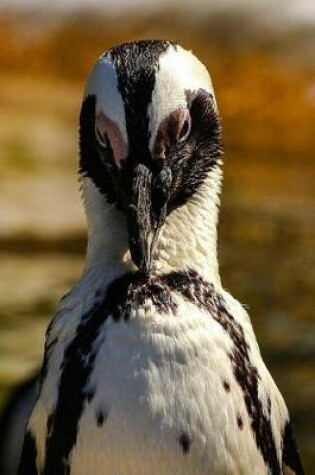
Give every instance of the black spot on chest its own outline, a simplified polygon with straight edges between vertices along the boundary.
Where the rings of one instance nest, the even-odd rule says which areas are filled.
[[[190,448],[191,444],[191,440],[187,433],[182,433],[179,438],[179,442],[182,448],[183,454],[186,455],[189,453]]]
[[[98,427],[102,427],[105,422],[107,421],[108,417],[108,411],[109,410],[99,409],[96,414],[96,419],[97,425]]]
[[[230,392],[231,388],[230,387],[230,383],[228,381],[224,380],[222,384],[223,384],[223,387],[226,392]]]
[[[241,415],[238,412],[237,417],[237,424],[240,430],[242,430],[244,425]]]

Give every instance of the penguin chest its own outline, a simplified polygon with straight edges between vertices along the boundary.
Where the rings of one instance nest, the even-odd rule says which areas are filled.
[[[209,319],[206,324],[163,322],[151,321],[152,325],[138,321],[119,323],[106,322],[94,344],[94,363],[81,396],[82,410],[76,426],[77,433],[70,457],[71,475],[81,475],[88,473],[101,474],[170,475],[180,473],[184,475],[205,474],[267,474],[261,457],[256,450],[241,393],[234,379],[227,356],[231,344],[219,327]]]

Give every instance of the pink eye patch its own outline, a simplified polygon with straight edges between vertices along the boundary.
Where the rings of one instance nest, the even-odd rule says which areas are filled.
[[[154,151],[155,158],[158,164],[162,166],[164,162],[170,147],[173,143],[177,142],[181,142],[185,141],[188,136],[190,132],[191,126],[191,121],[189,111],[184,108],[180,107],[173,111],[170,115],[166,117],[160,125],[157,134]]]
[[[96,119],[95,125],[101,137],[105,139],[106,136],[110,143],[113,152],[115,163],[118,168],[121,168],[122,163],[121,162],[127,157],[128,149],[127,145],[123,138],[122,134],[118,126],[114,121],[109,118],[101,111],[97,114]]]

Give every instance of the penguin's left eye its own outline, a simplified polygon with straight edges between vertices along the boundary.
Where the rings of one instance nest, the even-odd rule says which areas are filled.
[[[189,114],[184,120],[181,126],[181,128],[178,134],[177,141],[180,142],[184,142],[188,137],[190,133],[191,127],[191,122]]]
[[[109,149],[110,147],[110,143],[108,137],[104,131],[102,134],[96,125],[95,130],[95,132],[96,138],[100,146],[104,149]]]

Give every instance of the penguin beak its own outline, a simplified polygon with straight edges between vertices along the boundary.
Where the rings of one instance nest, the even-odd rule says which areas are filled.
[[[149,273],[151,269],[152,256],[157,242],[158,234],[165,221],[170,193],[171,177],[171,171],[168,167],[158,172],[153,172],[143,164],[138,164],[133,171],[131,198],[127,208],[127,219],[129,239],[129,246],[133,262],[142,272]]]

